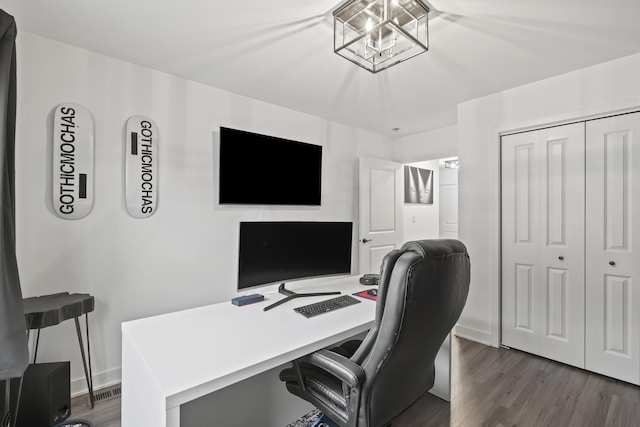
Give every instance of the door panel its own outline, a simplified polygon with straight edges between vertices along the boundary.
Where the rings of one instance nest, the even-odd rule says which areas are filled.
[[[548,303],[545,332],[546,337],[557,339],[568,342],[567,327],[568,314],[567,287],[567,270],[563,269],[547,268],[547,278],[546,282],[547,286]]]
[[[576,366],[584,366],[584,124],[574,124],[502,137],[502,342],[506,345]]]
[[[538,185],[537,150],[534,150],[534,144],[528,143],[514,147],[515,161],[515,215],[516,243],[534,243],[535,238],[534,234],[537,230],[536,212],[533,212],[534,207],[537,203],[538,195]]]
[[[537,354],[539,350],[538,335],[538,292],[537,288],[539,259],[538,242],[538,219],[534,207],[539,205],[539,176],[537,135],[530,132],[502,137],[502,219],[503,223],[502,242],[502,344]]]
[[[370,233],[377,233],[394,231],[396,227],[397,217],[396,219],[395,200],[396,196],[395,189],[395,171],[391,170],[369,169],[370,189],[370,199],[373,209],[369,209],[370,215]]]
[[[547,206],[548,220],[546,230],[546,239],[547,245],[566,245],[566,187],[564,184],[564,179],[566,175],[566,151],[567,139],[548,141],[546,182],[547,186]]]
[[[379,159],[367,158],[359,158],[359,196],[360,200],[359,211],[360,232],[359,241],[359,268],[360,274],[371,273],[379,273],[380,268],[383,257],[391,250],[400,246],[403,238],[402,231],[403,224],[402,205],[402,164]]]
[[[386,254],[397,247],[397,245],[378,245],[374,246],[368,245],[364,245],[360,246],[367,249],[365,253],[367,253],[369,257],[369,264],[371,268],[374,273],[380,273],[380,268],[382,264],[383,259]],[[376,267],[378,270],[373,271]]]
[[[540,264],[542,285],[540,289],[540,312],[541,318],[540,355],[575,366],[584,367],[584,287],[585,177],[585,127],[583,123],[538,130],[541,156],[540,206],[538,214],[541,220],[540,253]]]
[[[605,238],[607,250],[628,250],[626,239],[629,231],[630,195],[630,160],[629,151],[630,140],[629,129],[621,132],[613,132],[605,135],[605,157],[606,161],[605,170],[605,198],[606,202],[605,219]]]
[[[634,251],[634,243],[640,242],[640,224],[637,219],[640,214],[640,139],[640,113],[636,113],[587,122],[587,204],[586,297],[586,369],[640,385],[640,293],[635,287],[634,281],[640,276],[639,254]]]
[[[631,279],[628,277],[605,275],[605,301],[604,324],[605,322],[604,348],[605,352],[617,356],[622,356],[626,358],[631,358],[631,337],[629,331],[631,316],[630,298]]]
[[[536,333],[537,328],[533,320],[535,301],[534,295],[535,289],[533,281],[533,275],[534,267],[531,265],[516,264],[515,285],[515,328],[526,333]]]

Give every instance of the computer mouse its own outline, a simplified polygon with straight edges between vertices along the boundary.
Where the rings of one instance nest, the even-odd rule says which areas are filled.
[[[369,289],[368,291],[367,289],[367,294],[373,296],[377,296],[377,289]]]

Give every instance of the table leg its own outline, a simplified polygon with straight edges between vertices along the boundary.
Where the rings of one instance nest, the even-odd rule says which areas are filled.
[[[33,364],[36,364],[37,354],[39,342],[40,333],[40,329],[37,329],[36,341],[35,346],[34,353]]]
[[[87,383],[89,394],[91,406],[92,409],[94,406],[94,396],[92,382],[92,378],[90,378],[88,369],[87,368],[87,361],[85,355],[82,337],[79,322],[78,317],[75,317],[76,330],[78,337],[85,375]],[[88,341],[88,318],[87,320],[87,343]]]
[[[93,382],[92,369],[91,358],[90,345],[89,330],[88,317],[88,313],[85,313],[86,338],[87,342],[87,352],[89,371],[89,377],[91,380],[91,394],[93,398]]]

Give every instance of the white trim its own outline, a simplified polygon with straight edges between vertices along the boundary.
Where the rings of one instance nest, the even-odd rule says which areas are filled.
[[[455,328],[455,336],[483,344],[489,346],[497,347],[498,346],[493,344],[492,334],[472,328],[463,326],[458,324]]]
[[[115,385],[121,383],[121,367],[115,368],[92,375],[94,392],[97,390]],[[87,387],[85,375],[71,380],[71,397],[74,397],[88,393],[88,389]]]
[[[551,118],[547,118],[547,120],[530,121],[524,122],[516,126],[503,126],[504,129],[498,132],[500,136],[537,130],[545,128],[561,126],[569,124],[601,119],[614,116],[633,113],[640,112],[640,105],[637,106],[606,110],[606,112],[597,112],[575,116],[564,117],[567,115],[558,116],[556,119]]]

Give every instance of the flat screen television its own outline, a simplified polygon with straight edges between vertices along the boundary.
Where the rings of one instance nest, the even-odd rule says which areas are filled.
[[[314,277],[347,274],[351,273],[352,229],[352,222],[240,222],[238,290],[264,285]]]
[[[262,205],[298,205],[319,206],[321,201],[322,146],[238,130],[220,126],[219,183],[219,204]]]

